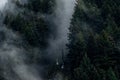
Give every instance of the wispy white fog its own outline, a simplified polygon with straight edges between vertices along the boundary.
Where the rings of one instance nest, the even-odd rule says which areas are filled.
[[[8,1],[9,0],[0,0],[0,10],[4,10],[3,9]]]
[[[4,16],[0,15],[1,20],[0,25],[0,63],[3,64],[3,68],[4,72],[3,76],[7,79],[5,80],[42,80],[41,77],[38,72],[33,65],[26,64],[27,55],[26,57],[25,53],[28,52],[23,48],[21,44],[22,44],[22,38],[16,33],[10,29],[7,28],[2,22],[4,18]],[[51,57],[55,59],[61,55],[61,52],[63,48],[65,49],[68,42],[68,35],[69,31],[68,29],[70,25],[70,20],[72,17],[73,11],[74,13],[75,0],[56,0],[56,4],[54,12],[53,21],[56,27],[56,38],[50,38],[49,43],[50,45],[47,50],[48,54],[46,56],[48,59],[48,55],[51,55],[53,56]],[[7,10],[13,13],[16,13],[18,10],[15,5],[16,4],[12,3],[12,0],[0,0],[0,11],[3,13],[7,11]],[[59,74],[57,74],[54,80],[62,80],[62,76]],[[22,2],[20,3],[24,3],[28,1],[26,0],[20,0]],[[51,56],[49,56],[50,58]]]
[[[56,0],[56,5],[54,14],[53,19],[53,23],[55,24],[56,28],[56,35],[55,39],[54,37],[49,40],[50,46],[48,49],[49,56],[50,55],[52,55],[52,59],[53,57],[55,58],[59,58],[57,57],[61,56],[62,49],[64,51],[65,51],[66,45],[68,42],[68,37],[70,22],[74,11],[75,1],[76,0]]]
[[[5,27],[5,26],[1,27],[0,26],[0,31],[2,34],[0,36],[5,36],[1,38],[5,38],[1,41],[0,52],[0,57],[1,61],[0,61],[3,65],[4,74],[2,75],[8,80],[41,80],[40,75],[38,75],[37,71],[32,66],[28,65],[25,63],[25,59],[27,58],[25,54],[26,52],[22,47],[20,44],[21,44],[21,39],[18,34],[17,36],[13,31],[6,28]]]
[[[16,33],[10,29],[9,29],[4,25],[2,21],[3,21],[4,17],[3,15],[0,15],[0,64],[2,64],[1,69],[2,67],[3,73],[1,76],[2,76],[7,80],[41,80],[40,75],[38,75],[38,73],[36,69],[31,65],[26,64],[26,62],[27,56],[25,55],[26,51],[22,46],[22,38]],[[5,12],[3,11],[8,10],[13,12],[15,8],[14,3],[10,2],[12,1],[7,2],[7,0],[0,0],[0,7],[1,13],[5,14],[3,13]]]

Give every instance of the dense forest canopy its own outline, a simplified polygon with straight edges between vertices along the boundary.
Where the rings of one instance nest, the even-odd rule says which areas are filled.
[[[120,38],[120,30],[119,21],[120,6],[119,8],[120,1],[116,0],[112,1],[113,0],[78,0],[75,9],[75,13],[73,14],[73,18],[71,22],[69,38],[70,43],[68,44],[69,50],[67,66],[67,67],[70,72],[69,73],[72,77],[70,78],[74,78],[71,80],[119,80],[120,72],[119,66],[120,62],[119,58],[120,56],[120,50],[119,46]]]
[[[9,0],[7,4],[10,6],[14,4],[15,10],[10,10],[6,9],[1,15],[0,26],[4,26],[0,29],[0,56],[1,54],[0,61],[0,80],[119,80],[120,78],[120,22],[120,0],[77,0],[73,4],[74,8],[74,14],[66,12],[71,8],[65,5],[70,5],[69,2],[73,0],[60,0],[61,2],[57,0]],[[26,52],[19,52],[19,56],[17,50],[13,52],[8,52],[11,50],[1,46],[5,43],[13,47],[14,46],[13,50],[19,49]],[[63,32],[66,26],[58,26],[62,24],[62,19],[64,24],[70,24],[69,29],[66,25],[70,33]],[[12,34],[16,34],[23,38],[19,40],[17,39],[13,39],[11,36],[9,37],[5,35],[9,35],[15,36]],[[23,71],[24,75],[16,71],[16,67],[14,68],[17,64]],[[60,47],[60,49],[52,49],[51,47],[48,51],[50,44],[54,45],[58,48]],[[26,56],[25,59],[19,59],[20,54]],[[69,42],[63,43],[60,35],[62,35],[63,40],[65,39]],[[30,67],[23,68],[23,62]],[[9,58],[4,60],[3,54]],[[10,53],[14,55],[11,60],[11,55],[7,56]],[[32,70],[33,68],[37,69],[29,72],[28,68]],[[63,9],[59,15],[56,11],[59,11]],[[70,14],[72,18],[65,17]],[[9,30],[13,32],[9,34],[7,31]],[[3,68],[3,64],[8,67]],[[7,55],[4,51],[8,50]],[[66,21],[64,20],[70,20],[70,23]],[[56,54],[48,54],[53,52]],[[62,33],[57,34],[58,31]],[[56,23],[60,23],[57,26]],[[59,54],[59,57],[55,56]],[[34,74],[35,71],[38,74]],[[30,74],[32,77],[29,78]],[[60,16],[64,16],[65,18],[64,18]],[[62,29],[57,27],[62,27]],[[67,40],[66,38],[65,34],[67,36]],[[63,15],[63,13],[67,15]],[[53,59],[51,59],[51,55]],[[40,78],[38,77],[40,74]],[[65,45],[66,47],[62,46]],[[17,53],[17,57],[16,54],[14,54]],[[9,61],[10,57],[10,63]],[[13,77],[13,79],[10,78]]]

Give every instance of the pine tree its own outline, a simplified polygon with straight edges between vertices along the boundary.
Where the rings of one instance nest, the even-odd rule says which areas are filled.
[[[75,79],[73,80],[101,80],[100,77],[100,76],[96,68],[91,64],[90,60],[87,55],[86,53],[81,61],[81,63],[79,67],[75,69]]]
[[[85,51],[85,45],[84,38],[82,33],[78,33],[80,34],[77,34],[74,40],[73,39],[71,43],[73,44],[68,45],[69,49],[69,52],[72,54],[68,54],[68,58],[69,62],[68,62],[70,65],[71,69],[73,69],[79,66],[81,59]],[[72,63],[72,64],[71,65],[71,63]]]
[[[119,79],[117,78],[119,77],[115,78],[116,74],[120,76],[120,70],[119,66],[120,58],[119,60],[120,55],[120,51],[118,45],[119,45],[120,37],[119,39],[120,33],[120,24],[118,23],[120,10],[118,9],[120,1],[116,0],[115,1],[111,0],[103,0],[105,1],[99,0],[101,1],[93,0],[78,0],[76,5],[74,15],[73,13],[73,18],[71,21],[70,32],[69,37],[69,41],[70,41],[68,45],[69,51],[68,57],[67,61],[69,61],[69,65],[71,68],[71,72],[73,71],[74,73],[74,69],[79,68],[76,70],[81,71],[85,69],[81,66],[82,67],[79,67],[81,60],[81,59],[86,52],[91,61],[91,64],[93,64],[98,73],[100,78],[95,79],[97,80],[108,80],[108,75],[112,75],[110,76],[109,77],[110,80]],[[76,72],[82,74],[83,72],[83,80],[93,80],[88,77],[88,74],[87,74],[89,70],[88,70],[81,72]],[[113,68],[112,69],[110,73],[111,74],[106,73],[110,71],[111,70],[108,70],[109,67]],[[115,68],[116,66],[118,71],[118,72],[114,70]],[[81,75],[79,75],[79,78],[77,75],[77,79],[79,80]],[[82,34],[82,39],[81,36],[79,33]],[[79,40],[80,39],[82,40]],[[79,43],[81,44],[78,44]],[[90,66],[89,67],[90,69]]]
[[[112,68],[109,68],[107,72],[108,79],[106,80],[119,80],[114,72]]]
[[[53,6],[55,5],[55,1],[53,0],[28,0],[28,4],[27,5],[28,9],[29,9],[35,12],[47,13],[51,13],[53,10]]]

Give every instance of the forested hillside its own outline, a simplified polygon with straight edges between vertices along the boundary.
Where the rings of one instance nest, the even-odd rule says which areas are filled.
[[[0,25],[0,57],[0,80],[120,80],[120,0],[6,0],[6,6],[2,10],[0,6],[0,18],[1,16]]]
[[[22,4],[18,1],[15,2],[17,7],[21,9],[23,9],[16,15],[12,14],[8,12],[8,13],[5,18],[4,23],[10,28],[11,28],[16,31],[23,35],[23,36],[28,43],[29,44],[33,46],[39,46],[43,47],[47,46],[47,39],[49,38],[50,32],[50,27],[49,23],[48,23],[46,18],[53,12],[53,8],[55,4],[54,5],[54,0],[28,0],[28,3],[24,4]]]
[[[66,69],[68,69],[68,73],[71,77],[69,78],[73,80],[119,80],[120,78],[120,58],[119,60],[120,54],[120,26],[119,22],[120,16],[120,1],[118,0],[94,0],[78,0],[75,9],[75,13],[73,14],[73,18],[71,22],[69,38],[69,45],[68,43],[69,52],[66,60],[68,60],[66,66],[67,66]]]

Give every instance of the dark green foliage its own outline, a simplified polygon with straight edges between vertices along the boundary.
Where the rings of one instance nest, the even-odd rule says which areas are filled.
[[[71,24],[69,30],[70,30],[69,37],[69,44],[67,44],[68,50],[69,48],[68,54],[64,62],[65,67],[66,68],[61,70],[61,65],[59,66],[54,65],[48,68],[51,70],[47,73],[44,74],[49,75],[48,78],[54,77],[57,73],[62,72],[64,73],[68,80],[119,80],[120,78],[120,26],[120,0],[77,0],[77,5],[76,3],[75,11],[71,20]],[[50,26],[46,19],[46,15],[48,15],[52,14],[55,3],[55,1],[53,0],[28,0],[28,4],[23,5],[23,6],[18,3],[16,4],[20,7],[25,9],[15,16],[11,15],[6,15],[4,22],[8,27],[8,28],[12,28],[15,32],[17,32],[23,36],[26,42],[33,46],[38,47],[44,48],[47,47],[48,43],[47,43],[50,36],[51,32]],[[31,59],[36,58],[37,61],[34,62],[39,63],[43,59],[39,59],[40,55],[35,56],[30,55]],[[41,62],[42,66],[43,65],[45,60],[44,59],[43,63]],[[30,60],[33,61],[35,60]]]
[[[107,72],[107,74],[108,80],[118,80],[118,79],[112,68],[109,68]]]
[[[53,0],[28,0],[28,6],[27,4],[28,8],[28,9],[33,10],[31,11],[44,13],[46,14],[47,13],[51,13],[53,11],[53,7],[55,4],[54,5],[55,1]]]
[[[85,50],[85,46],[84,41],[85,43],[84,38],[82,33],[80,33],[74,38],[76,39],[71,40],[71,44],[67,46],[71,49],[68,51],[72,54],[68,54],[68,58],[70,58],[70,62],[74,63],[70,65],[72,66],[70,67],[74,68],[79,66],[80,62],[81,59],[83,54],[84,54]],[[71,35],[71,37],[72,37],[72,36]],[[73,42],[75,43],[72,43]],[[79,54],[78,55],[78,53],[79,53]]]
[[[48,26],[45,21],[41,18],[34,17],[32,16],[28,16],[20,14],[18,14],[18,15],[14,17],[14,16],[12,17],[6,16],[6,18],[4,22],[8,25],[9,25],[9,27],[23,35],[24,38],[26,38],[24,39],[28,41],[28,43],[34,46],[43,46],[43,47],[47,45],[47,39],[49,35],[49,30]],[[29,17],[30,18],[25,18],[25,17]]]
[[[75,10],[72,21],[71,22],[69,38],[69,42],[70,41],[68,45],[69,50],[69,54],[67,56],[67,61],[66,65],[70,67],[70,71],[69,74],[74,76],[73,77],[73,78],[69,80],[119,80],[118,77],[119,75],[120,77],[120,69],[118,68],[120,65],[120,58],[119,60],[120,54],[120,49],[119,51],[120,43],[120,26],[118,22],[119,22],[119,14],[120,10],[119,9],[118,10],[120,1],[118,0],[94,0],[78,0],[76,5]],[[86,53],[87,53],[88,57],[87,58],[83,55]],[[74,71],[75,69],[75,73],[73,73]],[[83,60],[80,59],[84,58],[83,59]]]
[[[86,54],[85,55],[81,61],[81,63],[79,67],[75,69],[75,77],[76,79],[74,80],[101,80],[100,77],[100,76],[97,70],[91,63],[89,59]]]
[[[54,0],[29,0],[28,3],[27,3],[23,5],[18,2],[16,2],[17,6],[21,8],[22,9],[24,10],[20,12],[16,15],[10,15],[10,12],[8,15],[7,14],[5,19],[4,22],[9,28],[11,28],[22,35],[24,38],[26,42],[29,42],[27,43],[33,46],[37,46],[43,48],[44,48],[48,45],[47,41],[49,37],[50,33],[51,35],[50,31],[50,27],[49,22],[47,22],[46,18],[45,20],[46,15],[50,15],[50,12],[51,14],[53,10],[51,9],[53,8],[55,4],[54,5]]]
[[[52,61],[46,57],[43,51],[48,47],[48,40],[50,36],[53,33],[50,30],[51,26],[49,25],[48,16],[50,16],[52,14],[55,3],[53,2],[56,0],[28,0],[28,3],[22,4],[19,3],[19,0],[18,0],[14,2],[16,5],[19,10],[20,8],[20,11],[18,10],[19,11],[15,14],[8,12],[6,13],[9,13],[5,16],[4,23],[7,27],[8,28],[12,29],[13,31],[22,37],[23,44],[22,44],[27,51],[28,49],[28,52],[24,54],[27,56],[26,63],[27,64],[32,65],[34,65],[41,68],[40,69],[38,67],[37,71],[38,69],[38,73],[42,73],[41,77],[46,78],[44,79],[48,78],[47,71],[52,68],[50,67],[52,63],[49,62],[53,62]],[[44,65],[46,69],[42,70],[41,69]],[[46,67],[49,64],[49,69],[47,68]],[[40,66],[42,65],[42,67]]]

